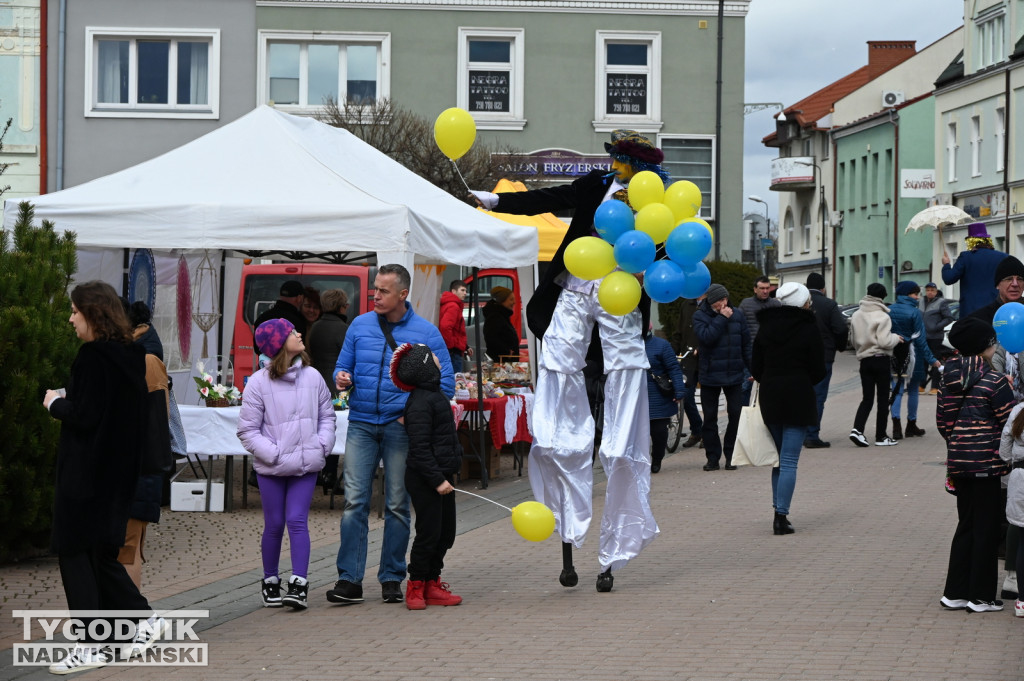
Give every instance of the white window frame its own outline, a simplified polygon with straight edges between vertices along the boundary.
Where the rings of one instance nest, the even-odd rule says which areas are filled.
[[[705,205],[702,197],[702,207],[697,217],[714,222],[717,220],[717,212],[715,203],[716,191],[716,183],[715,163],[717,158],[716,149],[717,141],[714,135],[688,134],[665,134],[657,136],[657,143],[659,148],[664,149],[664,142],[667,140],[681,139],[710,140],[711,166],[711,183],[710,194]],[[674,178],[674,180],[683,179],[687,178]]]
[[[491,130],[523,130],[526,124],[524,88],[525,78],[525,29],[517,29],[481,27],[459,27],[457,55],[458,62],[457,81],[457,106],[469,112],[474,119],[478,129]],[[501,70],[507,67],[502,64],[469,62],[469,42],[476,39],[483,40],[509,41],[511,45],[509,71],[509,112],[481,112],[471,111],[469,107],[469,70],[474,69]]]
[[[116,27],[85,27],[85,75],[84,116],[88,118],[155,118],[178,119],[219,119],[220,69],[220,29]],[[169,56],[169,83],[172,90],[176,87],[177,61],[175,57],[178,42],[209,42],[207,83],[208,89],[208,103],[199,105],[178,104],[169,98],[169,104],[140,104],[136,101],[138,84],[137,75],[138,63],[136,47],[137,40],[167,39],[172,42]],[[98,103],[97,98],[99,61],[97,55],[99,41],[107,39],[130,41],[129,62],[129,103]]]
[[[661,106],[662,72],[661,64],[662,56],[662,43],[661,32],[643,31],[596,31],[595,83],[595,115],[593,126],[595,132],[608,132],[620,128],[628,128],[643,132],[659,132],[663,126]],[[606,63],[607,43],[644,43],[648,45],[649,57],[648,64],[645,71],[648,75],[648,113],[642,116],[606,114],[606,75],[610,72]],[[613,67],[612,72],[621,69],[636,70],[640,67]]]
[[[957,141],[957,121],[953,120],[947,122],[946,129],[946,144],[945,148],[946,152],[946,181],[951,183],[957,181],[957,152],[958,148]]]
[[[1005,41],[1005,8],[998,7],[975,18],[975,35],[977,42],[977,70],[983,69],[1000,62],[1006,58]]]
[[[811,250],[811,232],[813,226],[811,220],[811,212],[809,207],[805,207],[807,221],[801,219],[802,225],[802,230],[801,253],[809,253]]]
[[[784,219],[784,225],[783,229],[785,233],[785,255],[790,257],[793,253],[795,236],[794,218],[793,220],[791,209],[787,209]]]
[[[970,136],[971,158],[971,177],[977,177],[981,175],[981,150],[982,144],[981,119],[981,115],[973,115],[970,119]]]
[[[996,160],[995,165],[995,170],[1000,172],[1005,170],[1005,107],[996,107],[995,114],[995,127],[994,136],[995,156]]]
[[[390,56],[391,34],[387,32],[317,32],[281,30],[269,31],[259,30],[257,38],[257,105],[270,104],[269,93],[269,43],[280,42],[298,43],[301,47],[310,43],[319,43],[343,45],[358,44],[372,44],[378,48],[377,81],[378,86],[377,101],[390,98]],[[322,104],[311,105],[307,104],[290,105],[272,104],[279,110],[299,115],[313,115],[323,112],[324,108]],[[300,50],[299,89],[301,102],[308,90],[308,74],[305,50]],[[339,109],[343,108],[342,93],[339,92]]]

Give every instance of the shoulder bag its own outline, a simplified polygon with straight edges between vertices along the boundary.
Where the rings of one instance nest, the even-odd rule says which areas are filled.
[[[779,466],[779,457],[771,434],[764,422],[758,403],[759,391],[759,384],[755,382],[751,391],[750,406],[742,407],[740,415],[736,439],[731,463],[736,466],[746,465],[761,466]]]

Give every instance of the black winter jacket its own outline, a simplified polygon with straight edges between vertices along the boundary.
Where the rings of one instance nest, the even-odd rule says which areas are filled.
[[[333,376],[340,351],[344,341],[348,326],[340,314],[332,312],[325,312],[322,317],[313,324],[305,339],[312,365],[323,377],[332,395],[336,396],[338,392]]]
[[[830,298],[820,291],[811,289],[811,305],[823,344],[826,362],[833,362],[837,351],[845,351],[848,333],[848,323],[839,310],[836,301]]]
[[[814,386],[824,378],[826,371],[823,344],[814,313],[810,310],[788,306],[763,309],[757,314],[760,325],[759,332],[754,341],[751,374],[760,383],[759,406],[765,423],[800,426],[817,425],[817,404]]]
[[[744,314],[737,308],[733,308],[733,315],[728,318],[714,311],[706,299],[700,305],[694,315],[692,324],[699,342],[699,380],[702,385],[716,386],[740,385],[744,378],[744,367],[750,368],[752,344]]]
[[[484,321],[483,331],[487,353],[494,362],[500,362],[502,358],[510,356],[519,357],[520,338],[511,321],[512,311],[492,299],[483,307],[482,314]]]
[[[419,474],[433,487],[439,486],[460,468],[462,452],[457,436],[450,402],[440,391],[439,380],[432,380],[419,386],[411,392],[405,406],[404,423],[408,438],[407,468]]]

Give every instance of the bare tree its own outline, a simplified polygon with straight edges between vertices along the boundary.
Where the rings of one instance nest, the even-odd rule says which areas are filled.
[[[325,102],[325,111],[316,117],[326,124],[347,130],[410,170],[459,199],[468,200],[466,187],[458,175],[459,171],[470,188],[490,190],[500,177],[521,181],[529,176],[508,171],[518,166],[514,159],[519,152],[510,147],[493,147],[477,141],[467,154],[458,160],[458,169],[438,148],[433,139],[433,122],[395,104],[390,99],[382,99],[368,105],[346,100],[341,103],[329,98]]]

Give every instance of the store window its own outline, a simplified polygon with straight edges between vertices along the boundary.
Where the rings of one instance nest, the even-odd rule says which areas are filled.
[[[617,32],[597,31],[595,131],[609,131],[617,127],[629,127],[642,131],[657,131],[661,125],[661,32]]]
[[[457,89],[458,93],[457,105],[470,113],[480,129],[522,130],[526,122],[524,118],[524,72],[525,32],[521,29],[461,28],[459,30]]]

